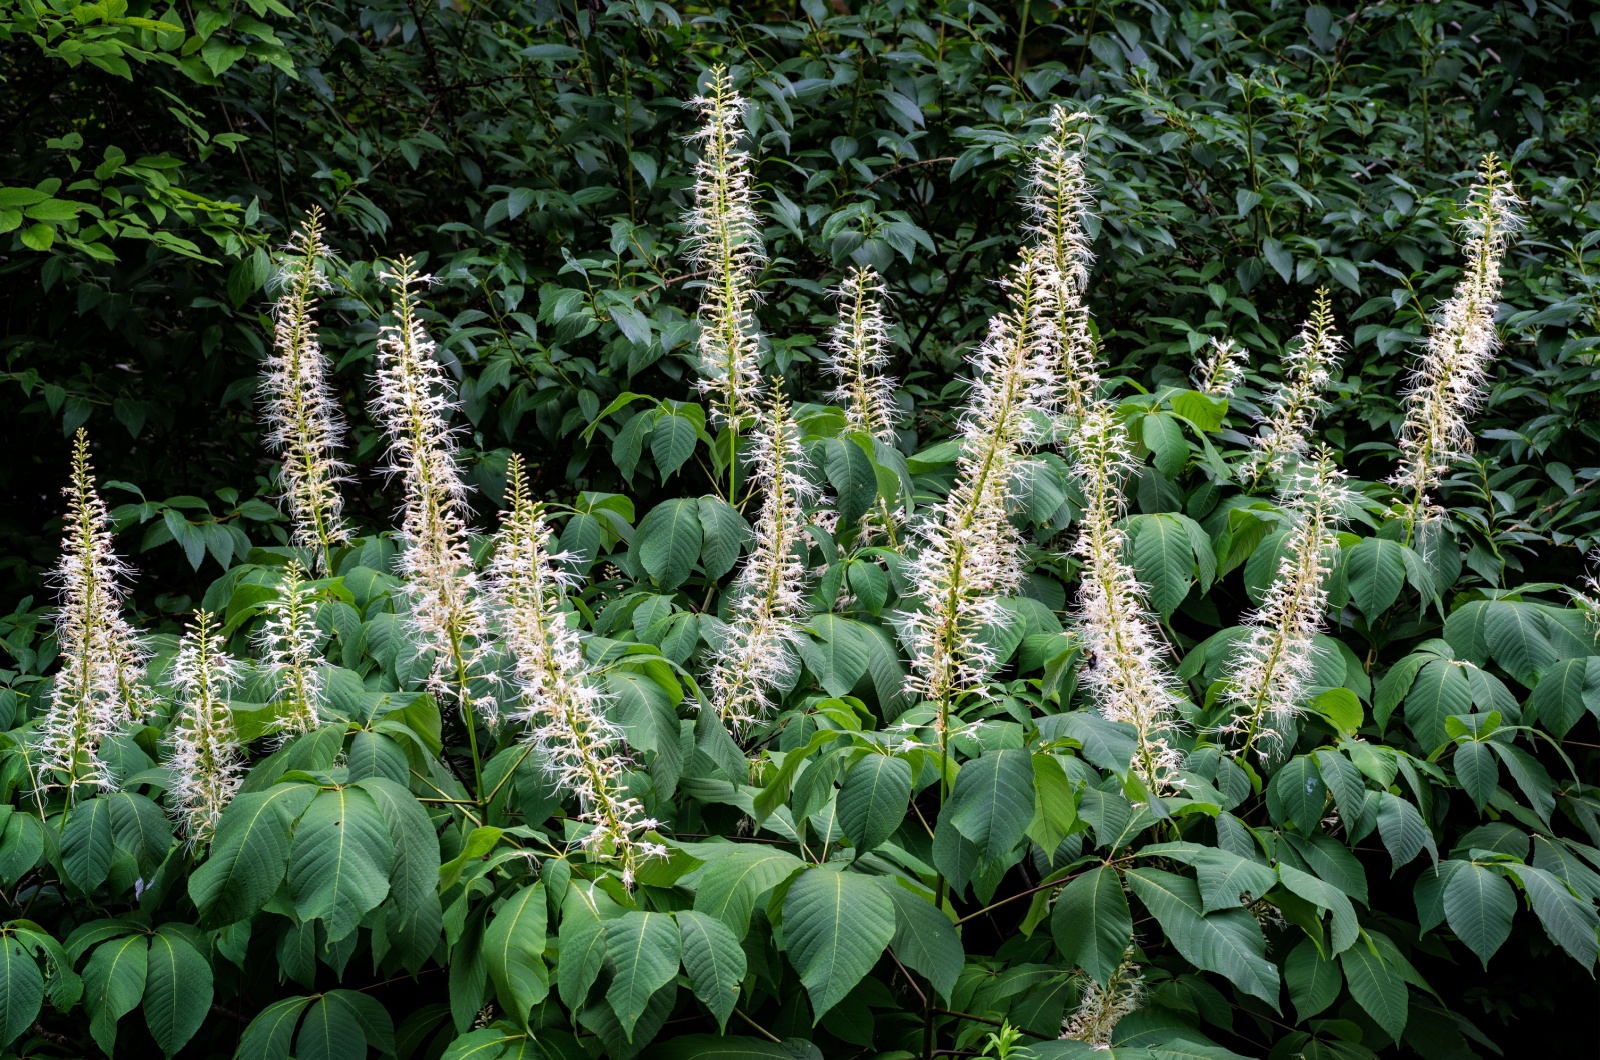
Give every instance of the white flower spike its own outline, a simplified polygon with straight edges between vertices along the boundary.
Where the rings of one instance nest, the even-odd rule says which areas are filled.
[[[1249,489],[1253,489],[1266,477],[1279,475],[1293,467],[1309,448],[1315,423],[1325,404],[1324,392],[1338,367],[1342,338],[1335,332],[1331,304],[1326,287],[1318,290],[1311,315],[1284,356],[1285,379],[1269,396],[1270,411],[1263,431],[1253,441],[1252,452],[1239,469],[1239,480]]]
[[[169,679],[177,694],[173,724],[168,736],[172,749],[167,765],[169,777],[167,796],[170,809],[192,849],[210,842],[222,813],[242,783],[244,764],[227,697],[238,676],[237,663],[223,652],[224,645],[212,614],[202,610],[196,613],[195,622],[184,635],[172,665]]]
[[[81,788],[114,788],[114,776],[99,755],[102,742],[127,730],[141,710],[144,651],[122,611],[123,583],[132,571],[113,549],[111,517],[95,487],[86,432],[79,428],[74,441],[70,484],[63,491],[69,501],[60,559],[52,578],[60,593],[60,604],[55,614],[55,630],[62,661],[39,731],[37,781],[39,788],[65,787],[69,801],[76,799]]]
[[[1197,363],[1192,379],[1198,392],[1220,400],[1229,400],[1249,361],[1249,351],[1231,338],[1214,338],[1209,341],[1207,356]]]
[[[306,586],[303,569],[292,560],[286,567],[278,597],[270,603],[257,640],[264,668],[279,680],[275,698],[280,705],[277,730],[282,741],[315,729],[320,723],[320,708],[324,699],[327,665],[322,650],[327,638],[316,625],[316,594]]]

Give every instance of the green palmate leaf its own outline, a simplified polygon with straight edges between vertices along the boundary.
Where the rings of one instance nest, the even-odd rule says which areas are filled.
[[[353,931],[367,911],[377,906],[389,894],[389,876],[394,860],[394,847],[384,819],[371,795],[359,788],[346,788],[318,793],[298,823],[290,850],[288,870],[289,893],[301,920],[323,920],[329,941],[335,943]]]
[[[281,999],[270,1004],[259,1013],[243,1031],[235,1060],[286,1060],[294,1032],[302,1013],[312,999],[301,996]]]
[[[724,1029],[738,997],[740,986],[747,972],[747,958],[737,938],[723,922],[707,915],[689,910],[682,910],[675,914],[679,931],[682,963],[695,995],[706,1004],[718,1021],[720,1029]]]
[[[1147,856],[1169,857],[1195,867],[1204,913],[1247,905],[1262,897],[1279,882],[1278,873],[1266,864],[1223,849],[1190,843],[1167,843],[1143,847],[1140,853]]]
[[[1385,792],[1380,795],[1377,817],[1379,832],[1392,858],[1394,871],[1413,860],[1425,847],[1432,859],[1437,862],[1438,855],[1436,843],[1416,807],[1398,796]]]
[[[37,817],[26,813],[13,813],[0,832],[0,882],[7,886],[14,886],[23,876],[37,864],[44,850],[44,838],[43,827]]]
[[[895,931],[895,911],[891,899],[874,880],[855,874],[816,866],[801,874],[790,886],[783,905],[785,940],[789,958],[809,993],[815,1018],[819,1019],[852,990],[872,968],[892,939]]]
[[[1292,824],[1303,834],[1312,834],[1317,830],[1328,795],[1328,791],[1317,767],[1315,757],[1303,755],[1286,762],[1273,777],[1268,790],[1268,808],[1275,821]]]
[[[114,1055],[118,1020],[138,1005],[145,992],[148,967],[147,959],[149,946],[146,936],[138,934],[106,942],[96,949],[84,971],[84,1002],[90,1018],[90,1034],[108,1056]]]
[[[1359,934],[1356,912],[1350,899],[1342,892],[1333,886],[1288,864],[1280,864],[1279,873],[1283,884],[1290,892],[1332,914],[1331,953],[1336,954],[1342,952],[1355,942]]]
[[[720,578],[733,569],[745,541],[749,536],[749,526],[734,508],[720,497],[700,497],[698,504],[698,515],[702,532],[701,563],[708,577]]]
[[[1076,823],[1076,790],[1060,762],[1054,755],[1036,752],[1032,757],[1035,786],[1035,801],[1034,814],[1025,833],[1043,849],[1054,852]]]
[[[987,858],[1005,857],[1023,838],[1034,811],[1034,781],[1031,755],[1021,748],[989,752],[963,766],[941,819],[953,826]]]
[[[115,848],[133,856],[141,873],[153,873],[172,846],[173,836],[169,819],[155,803],[143,796],[127,792],[118,792],[108,797]]]
[[[32,1025],[41,1008],[44,995],[44,978],[37,963],[13,937],[0,935],[0,1048],[6,1047]]]
[[[869,646],[859,631],[859,624],[832,614],[822,614],[813,617],[806,627],[818,636],[819,640],[805,640],[800,645],[800,653],[806,664],[829,694],[835,696],[847,696],[866,671],[869,660]]]
[[[62,859],[69,881],[84,892],[93,891],[105,881],[115,854],[115,845],[112,818],[112,805],[109,799],[97,797],[83,801],[72,810],[61,836]]]
[[[387,909],[388,938],[406,968],[419,969],[434,952],[442,927],[442,912],[437,888],[440,857],[439,842],[434,827],[420,803],[403,786],[385,778],[371,777],[358,785],[373,798],[387,826],[394,852]]]
[[[1406,564],[1403,555],[1404,546],[1396,542],[1380,538],[1367,538],[1344,550],[1340,562],[1352,597],[1364,615],[1370,620],[1375,619],[1395,603],[1405,582]]]
[[[276,890],[284,876],[290,845],[290,829],[317,793],[314,784],[280,784],[263,792],[238,795],[223,813],[214,838],[210,857],[195,870],[188,883],[189,894],[201,914],[202,924],[228,924],[256,913]]]
[[[1513,888],[1502,875],[1487,866],[1467,862],[1451,873],[1444,886],[1442,900],[1444,913],[1451,930],[1477,955],[1484,966],[1509,936],[1516,904]]]
[[[171,930],[169,925],[149,938],[147,983],[144,992],[144,1015],[153,1038],[167,1056],[175,1054],[194,1036],[209,1012],[213,995],[212,968],[186,937]]]
[[[1545,632],[1543,617],[1535,605],[1511,601],[1498,600],[1489,602],[1484,615],[1484,637],[1491,658],[1497,662],[1521,684],[1532,688],[1541,673],[1557,660],[1557,653]]]
[[[1171,514],[1138,515],[1130,520],[1130,538],[1131,558],[1140,581],[1146,588],[1150,605],[1165,618],[1169,618],[1188,593],[1195,577],[1195,553],[1188,528],[1178,516]]]
[[[1168,939],[1183,957],[1201,969],[1219,973],[1243,990],[1278,1008],[1280,981],[1277,967],[1265,959],[1265,940],[1254,917],[1241,908],[1205,915],[1196,882],[1157,869],[1134,869],[1126,874],[1134,892],[1158,920]]]
[[[1392,1039],[1399,1040],[1408,1020],[1408,991],[1404,980],[1397,969],[1389,965],[1366,943],[1346,949],[1339,959],[1353,998]]]
[[[481,950],[503,1011],[518,1022],[525,1023],[530,1012],[548,993],[548,974],[542,958],[546,943],[546,922],[548,907],[543,883],[534,883],[514,893],[499,907],[484,934]]]
[[[886,878],[879,879],[895,908],[896,927],[890,946],[895,956],[910,969],[924,976],[939,995],[948,999],[954,991],[965,960],[964,948],[950,918],[934,906],[931,901]]]
[[[669,914],[630,911],[606,923],[606,942],[608,957],[614,969],[612,981],[606,996],[627,1040],[632,1041],[634,1028],[656,992],[672,980],[680,963],[680,933]]]
[[[677,498],[662,503],[648,513],[638,526],[632,547],[645,571],[664,589],[674,588],[687,579],[700,555],[702,546],[702,531],[697,500],[693,498]]]
[[[574,916],[569,913],[564,916],[560,934],[561,951],[557,967],[557,984],[561,999],[571,1010],[581,1008],[604,963],[606,952],[605,921],[591,916]]]
[[[1284,977],[1299,1020],[1305,1021],[1319,1014],[1337,999],[1342,983],[1342,977],[1335,959],[1323,957],[1311,939],[1303,939],[1290,954],[1285,963]]]
[[[697,443],[698,431],[694,421],[687,417],[666,412],[657,419],[651,433],[651,452],[663,481],[669,478],[692,456]]]
[[[1405,718],[1407,724],[1424,748],[1431,751],[1446,739],[1444,720],[1449,716],[1468,712],[1472,702],[1470,682],[1462,666],[1447,660],[1437,659],[1422,666],[1405,699]]]
[[[1584,711],[1600,704],[1600,667],[1589,658],[1559,660],[1545,671],[1527,702],[1527,709],[1543,728],[1558,738],[1564,737],[1583,715]]]
[[[295,1040],[295,1060],[347,1060],[365,1055],[368,1043],[364,1029],[355,1009],[332,993],[316,999],[306,1013]]]
[[[878,497],[878,481],[871,457],[854,439],[829,439],[824,444],[824,469],[830,484],[834,489],[841,527],[854,522],[871,509]]]
[[[898,829],[906,814],[912,787],[912,771],[906,760],[873,753],[860,760],[845,777],[837,797],[838,823],[854,847],[861,853],[869,852],[887,839]]]
[[[1064,888],[1057,899],[1051,920],[1051,933],[1065,960],[1085,970],[1104,987],[1121,962],[1132,939],[1131,914],[1118,872],[1109,866],[1098,866],[1080,875]]]
[[[381,733],[364,730],[357,733],[352,740],[346,756],[349,778],[353,783],[369,778],[382,778],[401,786],[409,781],[409,766],[404,751],[394,739]]]
[[[748,933],[751,913],[757,900],[805,865],[798,857],[778,849],[741,847],[737,852],[720,857],[696,872],[690,880],[696,888],[693,909],[723,921],[741,939]]]

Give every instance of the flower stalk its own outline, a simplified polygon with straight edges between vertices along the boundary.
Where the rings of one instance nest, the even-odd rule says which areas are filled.
[[[828,344],[824,371],[839,381],[830,397],[844,410],[847,430],[869,435],[875,442],[893,446],[900,414],[893,398],[896,379],[883,373],[888,363],[888,326],[884,311],[885,291],[880,275],[870,266],[852,268],[835,292],[839,302],[839,314]],[[880,524],[891,543],[895,543],[896,514],[886,499],[879,497],[876,511],[868,515],[869,524],[862,527],[863,538],[871,531],[870,521]]]
[[[815,500],[816,489],[806,478],[808,460],[787,403],[778,386],[774,387],[750,446],[750,482],[763,498],[754,530],[754,544],[732,587],[732,621],[725,641],[713,652],[707,685],[711,701],[736,736],[741,736],[765,718],[771,707],[771,691],[790,684],[797,670],[797,651],[805,636],[800,626],[810,611],[804,595],[806,581],[804,528],[806,505]]]
[[[1210,340],[1208,354],[1197,363],[1192,379],[1198,392],[1218,400],[1230,399],[1249,362],[1249,351],[1230,337],[1214,338]]]
[[[224,654],[224,645],[213,615],[201,609],[182,640],[172,665],[170,680],[176,692],[176,711],[170,737],[173,752],[168,762],[169,783],[167,791],[170,809],[191,849],[210,842],[220,817],[242,782],[244,765],[226,696],[238,677],[236,662]]]
[[[1295,464],[1308,450],[1313,428],[1325,405],[1324,393],[1339,364],[1338,354],[1343,341],[1335,331],[1328,289],[1318,288],[1311,314],[1284,356],[1285,377],[1281,386],[1275,388],[1269,400],[1270,410],[1264,429],[1253,441],[1251,453],[1237,473],[1247,491],[1253,491],[1265,477],[1280,475]]]
[[[283,454],[279,477],[295,544],[312,552],[315,568],[332,573],[332,550],[350,537],[342,515],[343,500],[339,487],[349,467],[337,456],[344,427],[329,380],[331,368],[317,338],[315,316],[317,295],[329,287],[321,272],[329,253],[322,241],[321,212],[314,208],[289,242],[277,282],[283,291],[274,309],[274,345],[265,360],[262,378],[269,446]]]
[[[1409,537],[1421,523],[1438,515],[1428,496],[1452,464],[1471,455],[1475,447],[1469,419],[1481,404],[1488,386],[1488,369],[1500,345],[1493,321],[1502,284],[1500,268],[1507,247],[1524,222],[1518,211],[1522,204],[1501,161],[1492,153],[1483,159],[1478,180],[1471,188],[1462,228],[1467,237],[1463,247],[1466,267],[1451,296],[1435,308],[1423,350],[1412,373],[1400,439],[1401,463],[1390,484],[1411,498],[1404,514]]]
[[[478,800],[483,797],[476,714],[492,726],[499,719],[494,698],[472,684],[489,632],[477,591],[478,578],[468,547],[466,487],[456,461],[457,439],[447,420],[456,407],[452,388],[434,355],[436,348],[418,315],[417,289],[431,280],[417,273],[411,258],[402,258],[387,279],[395,292],[394,323],[382,327],[378,341],[379,366],[372,409],[389,442],[387,473],[402,478],[405,495],[398,558],[408,610],[408,624],[419,649],[433,653],[428,685],[435,694],[456,700],[469,738]]]
[[[562,607],[567,591],[580,580],[564,566],[569,557],[552,550],[554,536],[539,507],[531,500],[520,457],[513,456],[508,469],[509,511],[505,512],[486,579],[491,613],[512,659],[518,707],[508,718],[524,728],[524,740],[539,751],[559,790],[577,795],[585,822],[593,826],[582,840],[585,850],[621,865],[624,884],[631,887],[640,860],[666,854],[665,849],[640,837],[658,823],[647,816],[641,803],[626,793],[626,774],[631,764],[623,748],[623,732],[607,718],[598,676],[584,657],[578,632],[569,625]]]
[[[39,729],[37,779],[38,788],[64,787],[70,804],[84,788],[115,789],[115,777],[99,753],[103,742],[127,730],[141,711],[144,654],[134,630],[122,613],[123,584],[132,571],[113,549],[111,517],[102,497],[96,492],[86,432],[80,428],[74,438],[70,483],[63,491],[68,500],[60,559],[51,577],[61,593],[53,621],[62,662]]]
[[[281,741],[314,730],[320,723],[320,710],[325,694],[326,661],[321,654],[325,639],[317,626],[315,593],[308,587],[299,563],[291,560],[285,569],[278,598],[272,602],[258,637],[264,668],[278,678],[276,698],[281,705],[276,727]]]

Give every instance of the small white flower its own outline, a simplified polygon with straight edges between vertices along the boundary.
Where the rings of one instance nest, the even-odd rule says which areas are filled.
[[[1285,377],[1281,385],[1273,389],[1268,399],[1270,411],[1263,432],[1254,439],[1251,453],[1239,469],[1239,480],[1251,489],[1265,476],[1276,476],[1291,468],[1310,446],[1314,426],[1325,404],[1324,392],[1338,366],[1342,339],[1333,329],[1333,317],[1327,289],[1319,288],[1311,315],[1284,356]]]
[[[295,544],[312,552],[317,566],[328,574],[331,548],[347,541],[350,533],[342,518],[342,496],[339,489],[348,468],[337,456],[344,427],[329,380],[331,368],[317,338],[314,314],[318,294],[329,287],[320,270],[329,253],[321,241],[321,212],[315,209],[291,238],[276,282],[283,292],[274,309],[274,346],[264,360],[262,377],[269,446],[281,452],[280,478]]]
[[[584,657],[579,635],[567,622],[562,606],[567,591],[580,581],[564,565],[570,557],[552,551],[553,534],[529,496],[520,458],[513,456],[508,471],[509,511],[504,515],[486,581],[493,619],[513,662],[518,707],[509,713],[509,720],[524,727],[526,737],[541,753],[560,791],[578,796],[584,820],[594,826],[583,839],[585,849],[621,864],[625,884],[631,885],[636,865],[643,857],[664,856],[665,850],[640,838],[658,823],[646,816],[641,802],[626,793],[626,774],[631,764],[623,748],[623,732],[607,718],[599,678]]]
[[[172,752],[167,764],[169,779],[167,794],[169,806],[191,848],[210,842],[222,813],[243,781],[243,762],[226,697],[238,678],[237,663],[222,652],[224,647],[211,613],[201,610],[182,640],[168,677],[176,693],[174,720],[168,736]]]
[[[1170,744],[1179,692],[1166,663],[1167,649],[1145,603],[1145,591],[1126,559],[1126,534],[1118,525],[1124,509],[1123,483],[1136,468],[1130,439],[1109,405],[1101,402],[1084,414],[1070,441],[1076,472],[1087,500],[1074,553],[1082,560],[1078,623],[1088,661],[1081,675],[1084,685],[1108,720],[1132,723],[1138,740],[1132,767],[1154,791],[1170,786],[1182,754]]]
[[[806,478],[808,461],[784,396],[775,387],[749,444],[750,484],[762,494],[762,505],[754,529],[754,544],[730,590],[734,599],[728,636],[713,651],[707,684],[710,700],[737,736],[765,717],[771,707],[771,690],[790,684],[798,668],[798,648],[805,638],[801,626],[809,611],[805,596],[805,506],[816,499],[816,489]]]
[[[1337,532],[1352,501],[1345,474],[1336,467],[1332,453],[1320,448],[1285,486],[1281,503],[1289,519],[1289,529],[1277,576],[1267,590],[1261,606],[1244,621],[1248,633],[1229,672],[1229,689],[1226,696],[1232,716],[1221,732],[1236,739],[1235,754],[1244,755],[1254,748],[1266,758],[1281,752],[1286,728],[1302,712],[1304,697],[1317,662],[1315,638],[1324,626],[1328,599],[1327,576],[1332,572],[1338,551]]]
[[[1500,343],[1493,323],[1501,285],[1500,264],[1511,239],[1524,223],[1517,211],[1521,205],[1502,162],[1492,153],[1483,160],[1479,181],[1472,186],[1462,227],[1467,236],[1463,249],[1467,266],[1452,295],[1436,307],[1423,351],[1411,376],[1400,440],[1401,464],[1389,483],[1412,496],[1406,517],[1413,525],[1434,515],[1428,497],[1452,463],[1472,455],[1475,440],[1468,421],[1484,399],[1489,369]]]
[[[123,583],[132,572],[112,548],[112,518],[95,488],[86,432],[80,429],[74,439],[71,481],[63,491],[69,502],[59,562],[51,577],[59,590],[60,605],[55,613],[56,637],[62,660],[39,731],[37,781],[40,788],[63,786],[72,800],[82,787],[114,788],[114,777],[98,754],[103,740],[126,731],[142,710],[145,653],[122,611]]]
[[[434,356],[436,349],[417,313],[416,288],[431,279],[417,274],[410,258],[400,259],[397,272],[386,277],[395,290],[395,324],[385,325],[379,332],[375,395],[370,408],[387,435],[389,462],[384,471],[403,480],[405,495],[398,561],[408,608],[408,625],[420,649],[433,651],[429,686],[436,694],[458,699],[464,711],[478,710],[491,725],[498,717],[494,700],[486,694],[468,695],[468,680],[475,676],[488,628],[477,594],[477,576],[468,547],[466,487],[456,461],[456,434],[447,419],[456,408],[453,388]]]
[[[882,374],[888,362],[888,326],[884,313],[885,290],[880,277],[871,266],[852,268],[835,292],[839,303],[839,315],[829,340],[824,370],[840,382],[830,396],[845,412],[847,430],[862,432],[891,445],[895,439],[895,426],[900,414],[893,400],[896,379]]]
[[[1249,351],[1231,338],[1214,338],[1209,341],[1207,356],[1197,362],[1192,379],[1198,391],[1216,399],[1225,400],[1229,399],[1249,362]]]
[[[907,690],[940,704],[939,726],[944,730],[951,699],[960,694],[981,691],[999,662],[984,629],[1007,621],[999,599],[1015,593],[1022,580],[1023,542],[1009,517],[1015,479],[1027,451],[1041,439],[1058,410],[1056,307],[1057,285],[1053,261],[1045,248],[1026,248],[1004,284],[1010,304],[991,321],[988,337],[971,358],[971,391],[959,422],[960,453],[954,487],[917,530],[923,544],[907,566],[907,576],[919,603],[901,622],[901,638],[912,658]]]
[[[1081,1041],[1094,1046],[1099,1050],[1110,1050],[1114,1030],[1120,1020],[1141,1008],[1145,1000],[1144,981],[1130,951],[1103,988],[1092,977],[1084,976],[1082,982],[1083,991],[1077,1008],[1063,1022],[1060,1038]]]
[[[740,127],[747,103],[734,89],[726,67],[713,67],[706,94],[689,101],[700,113],[702,125],[688,140],[700,146],[702,156],[696,161],[692,206],[686,215],[689,260],[696,271],[704,274],[699,313],[700,390],[717,396],[713,414],[735,428],[758,406],[761,388],[758,325],[753,311],[759,300],[754,284],[766,262],[750,155],[739,146],[743,137]]]

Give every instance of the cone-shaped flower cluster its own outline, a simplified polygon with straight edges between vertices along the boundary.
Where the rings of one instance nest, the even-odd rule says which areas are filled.
[[[1343,341],[1335,331],[1330,301],[1326,288],[1319,288],[1312,313],[1284,357],[1285,378],[1269,397],[1270,411],[1263,432],[1254,441],[1251,453],[1239,470],[1239,480],[1252,489],[1263,477],[1279,475],[1294,465],[1310,446],[1313,427],[1325,404],[1323,394],[1339,364],[1338,355]]]
[[[512,659],[519,706],[508,717],[525,727],[528,738],[542,754],[559,790],[578,796],[584,820],[594,827],[582,841],[587,850],[621,864],[624,884],[631,885],[637,863],[644,857],[665,855],[663,847],[643,841],[640,834],[658,825],[626,791],[626,772],[630,764],[623,748],[623,733],[605,716],[604,698],[592,669],[584,658],[578,633],[568,625],[561,606],[566,592],[578,580],[561,565],[567,557],[552,552],[552,532],[530,498],[519,458],[513,458],[508,473],[509,511],[504,515],[486,585],[495,622]]]
[[[979,692],[999,661],[984,629],[1007,618],[998,600],[1016,591],[1022,579],[1023,542],[1008,518],[1014,479],[1029,447],[1037,442],[1059,408],[1055,360],[1057,352],[1055,268],[1046,248],[1026,249],[1005,283],[1010,304],[992,320],[988,337],[971,358],[972,388],[958,427],[961,446],[954,486],[919,531],[925,541],[908,565],[907,579],[916,589],[920,605],[902,620],[901,639],[912,657],[907,689],[939,704],[941,730],[952,698],[964,692]]]
[[[705,94],[690,101],[701,115],[702,125],[688,140],[700,146],[700,157],[696,164],[692,206],[686,216],[689,259],[695,271],[704,275],[699,314],[700,389],[716,396],[714,415],[737,430],[744,417],[756,411],[761,388],[758,327],[753,311],[759,300],[753,284],[766,262],[756,205],[751,156],[741,148],[741,123],[747,102],[735,91],[726,67],[713,67]]]
[[[1260,607],[1243,622],[1248,631],[1231,668],[1227,696],[1231,717],[1221,732],[1232,738],[1234,754],[1244,755],[1253,749],[1268,759],[1281,750],[1290,725],[1300,712],[1317,660],[1315,638],[1324,625],[1328,601],[1327,576],[1332,572],[1338,552],[1337,532],[1352,501],[1345,475],[1335,464],[1332,452],[1319,448],[1284,486],[1282,505],[1290,523],[1276,577],[1267,590]]]
[[[328,571],[330,549],[348,540],[339,488],[348,467],[337,456],[344,428],[329,381],[330,367],[317,338],[314,314],[318,293],[328,287],[319,268],[329,253],[321,241],[321,215],[315,209],[290,240],[278,281],[283,291],[274,309],[274,346],[265,359],[262,381],[269,445],[281,453],[280,481],[295,544],[312,551],[319,568]]]
[[[1109,1049],[1114,1029],[1120,1020],[1142,1007],[1145,995],[1143,978],[1129,952],[1103,988],[1093,978],[1086,978],[1083,984],[1083,993],[1075,1011],[1063,1021],[1061,1038],[1081,1041],[1101,1049]]]
[[[839,316],[830,339],[824,369],[840,382],[831,397],[845,412],[847,430],[863,432],[881,441],[893,443],[899,411],[893,401],[895,380],[882,374],[888,362],[888,329],[883,306],[885,292],[879,275],[871,266],[852,268],[836,291],[839,302]]]
[[[1077,426],[1070,440],[1075,470],[1087,500],[1074,553],[1082,560],[1078,623],[1088,660],[1080,678],[1106,718],[1133,724],[1138,738],[1132,766],[1152,789],[1167,787],[1182,757],[1169,741],[1178,695],[1176,682],[1165,665],[1165,646],[1144,601],[1144,589],[1126,558],[1126,533],[1117,525],[1123,514],[1123,483],[1135,469],[1131,441],[1109,405],[1102,403],[1090,409]]]
[[[726,639],[714,652],[707,684],[712,704],[737,735],[745,732],[769,712],[771,690],[791,684],[797,668],[797,649],[805,637],[800,627],[809,611],[804,595],[807,574],[804,562],[805,506],[816,498],[816,489],[807,478],[808,461],[785,398],[775,387],[750,446],[751,483],[762,495],[762,505],[754,530],[754,548],[745,560],[733,587],[732,621]]]
[[[1081,416],[1099,388],[1098,361],[1084,297],[1094,259],[1088,221],[1096,204],[1084,165],[1084,154],[1091,115],[1057,106],[1052,110],[1049,133],[1037,144],[1030,160],[1024,204],[1029,216],[1028,233],[1047,254],[1053,278],[1061,394],[1060,400],[1067,415]]]
[[[131,572],[112,547],[111,519],[104,502],[95,489],[86,433],[80,429],[74,440],[71,481],[63,492],[69,500],[59,563],[52,576],[60,592],[60,605],[55,614],[56,636],[62,662],[39,732],[38,786],[44,788],[63,786],[73,800],[81,788],[113,786],[113,777],[98,753],[103,740],[127,730],[140,710],[140,683],[143,678],[143,654],[134,631],[122,613],[123,581]]]
[[[1196,363],[1192,379],[1198,391],[1219,400],[1229,400],[1250,360],[1248,350],[1231,338],[1212,338],[1208,346],[1206,355]]]
[[[455,407],[452,388],[433,355],[436,348],[417,313],[417,287],[430,279],[416,273],[410,258],[402,258],[388,279],[395,289],[395,323],[382,327],[378,342],[379,366],[372,409],[389,442],[387,474],[401,476],[406,500],[398,536],[402,544],[398,563],[404,576],[410,624],[419,649],[433,651],[430,688],[437,694],[459,698],[463,710],[477,709],[492,723],[496,717],[494,700],[484,694],[468,695],[468,683],[486,638],[487,626],[476,592],[477,575],[468,550],[466,487],[456,463],[456,436],[447,423]]]
[[[167,765],[169,776],[167,795],[170,809],[192,848],[210,841],[222,813],[242,782],[244,765],[226,697],[237,678],[237,663],[224,653],[224,644],[210,612],[198,611],[193,625],[184,635],[168,676],[176,694],[174,718],[169,734],[172,750]]]
[[[316,624],[316,602],[314,590],[308,589],[300,565],[292,560],[286,567],[278,597],[270,605],[257,638],[263,667],[277,679],[276,699],[279,704],[277,730],[282,741],[310,731],[320,724],[319,709],[323,702],[327,664],[321,652],[326,638]]]
[[[1467,236],[1463,249],[1467,266],[1452,295],[1436,307],[1422,354],[1412,374],[1400,440],[1401,465],[1389,482],[1410,497],[1408,518],[1413,524],[1429,516],[1428,492],[1436,487],[1451,464],[1472,454],[1475,441],[1468,422],[1482,401],[1488,380],[1488,370],[1500,343],[1493,324],[1501,285],[1500,264],[1511,238],[1524,225],[1517,209],[1522,205],[1500,160],[1491,153],[1482,163],[1479,181],[1472,186],[1462,227]]]

